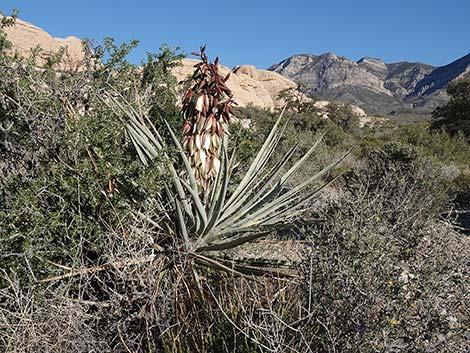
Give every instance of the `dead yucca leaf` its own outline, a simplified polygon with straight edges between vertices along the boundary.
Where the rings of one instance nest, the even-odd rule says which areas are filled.
[[[203,47],[199,51],[192,54],[201,57],[201,62],[195,65],[195,71],[189,79],[191,86],[183,95],[181,112],[184,119],[182,130],[183,136],[183,148],[187,154],[201,193],[207,191],[220,170],[220,150],[223,136],[226,132],[231,116],[234,114],[231,105],[234,104],[232,91],[226,85],[229,75],[223,77],[219,72],[218,66],[219,58],[215,59],[214,63],[210,63]]]

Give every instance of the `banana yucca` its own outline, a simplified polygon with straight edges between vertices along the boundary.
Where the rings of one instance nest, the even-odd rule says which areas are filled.
[[[124,117],[123,122],[142,163],[147,166],[157,158],[169,171],[170,177],[164,191],[156,201],[161,227],[169,232],[173,243],[169,244],[170,249],[184,248],[197,264],[243,273],[258,274],[263,273],[263,269],[229,263],[220,252],[258,239],[281,227],[288,227],[310,207],[310,203],[331,180],[318,186],[318,182],[348,155],[351,150],[347,151],[342,157],[298,184],[291,184],[292,177],[307,161],[321,141],[321,136],[299,160],[291,161],[299,144],[294,145],[274,164],[270,162],[282,137],[283,127],[288,123],[281,113],[258,153],[253,160],[238,185],[232,185],[230,181],[235,163],[227,154],[228,136],[225,132],[225,125],[229,122],[231,113],[231,93],[225,85],[226,78],[221,79],[217,71],[217,61],[210,65],[201,49],[202,62],[196,66],[196,71],[193,77],[196,83],[184,96],[182,109],[185,119],[183,142],[182,144],[164,118],[164,122],[180,160],[175,162],[166,154],[168,150],[165,146],[166,142],[152,124],[148,116],[140,109],[125,101],[119,93],[109,94],[104,100],[120,116]],[[179,172],[181,161],[184,174]],[[144,219],[152,219],[146,214]]]
[[[215,59],[214,63],[210,63],[205,52],[205,47],[201,47],[200,52],[192,54],[201,57],[201,62],[195,65],[195,71],[189,80],[191,87],[183,94],[181,112],[184,119],[182,131],[183,137],[183,148],[186,152],[201,192],[208,191],[211,183],[218,174],[220,167],[220,151],[222,140],[233,113],[231,106],[233,102],[232,93],[225,83],[228,79],[230,74],[222,78],[218,70],[218,58]]]

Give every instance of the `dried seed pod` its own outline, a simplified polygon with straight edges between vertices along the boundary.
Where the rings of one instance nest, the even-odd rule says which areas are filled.
[[[209,150],[211,142],[211,135],[207,133],[204,133],[203,138],[204,138],[202,144],[203,142],[203,147],[205,150]]]
[[[202,146],[201,141],[201,135],[199,134],[198,133],[195,137],[195,141],[196,147],[199,151],[200,150]]]
[[[204,131],[204,127],[207,119],[206,119],[202,117],[198,120],[197,119],[196,126],[197,126],[196,130],[198,133],[202,133]]]
[[[197,111],[202,112],[203,110],[204,98],[203,96],[199,96],[196,103],[196,109]]]
[[[220,164],[221,164],[219,159],[215,156],[214,157],[214,162],[213,160],[214,165],[214,169],[215,171],[214,175],[217,175],[220,169]]]
[[[191,129],[191,124],[187,121],[185,121],[183,125],[182,131],[183,135],[186,135]]]
[[[211,115],[206,119],[204,126],[204,130],[209,132],[212,127],[213,122],[214,118],[211,113]]]

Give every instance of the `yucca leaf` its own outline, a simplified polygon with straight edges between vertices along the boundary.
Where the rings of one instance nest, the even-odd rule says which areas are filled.
[[[186,248],[189,249],[190,245],[190,242],[186,226],[184,219],[184,217],[181,211],[178,200],[175,200],[175,205],[177,217],[179,228],[184,240]]]
[[[250,231],[245,233],[243,232],[237,232],[238,235],[217,241],[209,244],[198,249],[198,251],[217,251],[231,249],[236,247],[247,242],[250,242],[254,240],[258,239],[267,234],[271,233],[271,230],[267,231],[257,231],[253,229]]]
[[[129,133],[129,135],[142,163],[146,166],[149,165],[148,160],[153,160],[158,155],[158,151],[164,153],[163,148],[163,141],[158,133],[153,134],[147,127],[136,118],[137,111],[131,109],[126,109],[118,100],[113,97],[109,97],[110,99],[128,119],[125,123],[125,126]],[[171,175],[171,180],[182,203],[186,214],[191,215],[192,213],[191,208],[186,198],[185,192],[178,175],[173,165],[167,155],[164,155],[169,170]],[[115,107],[109,105],[109,102],[103,101],[115,111]],[[194,217],[190,216],[190,218],[194,223]],[[170,129],[170,134],[174,133]],[[183,152],[183,161],[185,156]],[[191,181],[195,182],[193,177]],[[193,174],[189,174],[190,178]]]
[[[169,132],[173,142],[176,148],[178,153],[182,159],[189,179],[192,190],[197,193],[198,191],[197,183],[195,179],[193,170],[187,157],[178,139],[171,128],[166,119],[163,119],[164,122]]]
[[[186,188],[189,193],[190,193],[192,202],[199,217],[200,223],[198,224],[197,231],[196,229],[197,234],[202,234],[203,230],[206,228],[208,220],[205,208],[202,203],[198,193],[198,191],[196,191],[187,183],[183,180],[181,180],[182,185]]]
[[[337,176],[321,186],[314,191],[299,199],[293,207],[287,209],[282,212],[278,213],[270,218],[265,220],[262,225],[265,226],[270,226],[279,223],[279,221],[275,221],[276,218],[281,220],[281,222],[287,218],[294,218],[308,210],[308,202],[315,197],[325,188],[338,179],[340,175]]]
[[[131,115],[130,120],[126,123],[129,125],[133,127],[142,137],[142,138],[146,138],[154,147],[157,151],[162,149],[163,140],[162,142],[160,135],[155,136],[146,125],[143,124],[137,119]]]
[[[300,169],[304,162],[308,160],[308,159],[316,149],[320,143],[322,141],[325,134],[323,133],[317,140],[313,145],[302,158],[297,161],[289,170],[289,171],[284,174],[281,179],[281,184],[283,184],[286,182]]]
[[[271,170],[265,178],[257,185],[242,198],[228,209],[224,210],[224,218],[221,218],[219,224],[221,228],[225,225],[233,223],[252,211],[255,211],[259,206],[268,202],[280,192],[283,186],[283,182],[280,179],[273,187],[271,184],[282,170],[283,166],[288,162],[294,153],[298,145],[298,144],[292,147],[276,165]],[[266,191],[270,186],[271,188],[267,193]],[[288,179],[286,177],[284,181],[285,183]]]
[[[259,209],[263,205],[267,203],[273,199],[281,190],[286,182],[301,168],[302,164],[306,162],[311,155],[316,149],[323,138],[324,133],[309,150],[302,158],[298,161],[282,176],[277,184],[267,193],[262,196],[262,194],[269,184],[266,184],[251,200],[251,202],[244,204],[242,209],[239,210],[238,216],[234,218],[230,218],[230,221],[233,222],[242,217]],[[284,160],[281,160],[282,164],[278,166],[276,164],[274,171],[278,168],[277,172],[280,172],[280,168],[288,161],[293,154],[294,150],[292,150],[285,155]],[[274,172],[272,176],[268,182],[272,182],[277,175],[278,174]]]
[[[244,187],[240,192],[236,199],[238,199],[245,193],[251,191],[249,190],[253,188],[253,184],[258,183],[258,178],[262,176],[265,171],[265,167],[266,167],[270,159],[274,153],[282,137],[283,133],[287,126],[286,123],[280,132],[277,132],[270,144],[269,147],[263,155],[259,156],[261,158],[255,158],[255,161],[253,161],[256,165],[253,171],[250,176],[250,180],[246,183]]]
[[[256,174],[259,173],[259,166],[267,161],[266,155],[267,156],[274,151],[275,144],[272,141],[276,142],[276,138],[281,137],[278,133],[278,128],[282,120],[283,115],[285,111],[285,107],[284,109],[275,123],[273,127],[260,150],[250,166],[244,177],[230,198],[227,203],[227,207],[231,205],[240,195],[244,190],[249,183],[253,182]]]
[[[260,223],[263,218],[276,211],[286,206],[290,203],[297,202],[296,196],[300,193],[307,187],[324,175],[336,166],[348,156],[354,147],[353,146],[338,160],[332,163],[324,168],[313,176],[302,183],[296,186],[292,189],[276,198],[270,202],[263,205],[260,209],[253,213],[247,214],[245,219],[241,219],[240,223],[246,222],[246,226],[249,227]],[[239,226],[239,224],[234,224],[234,226]]]
[[[232,268],[221,263],[220,262],[209,257],[204,256],[200,254],[195,254],[196,258],[196,262],[201,265],[208,265],[216,268],[223,271],[234,274],[241,277],[245,277],[249,279],[253,279],[252,277],[245,274],[237,271]]]
[[[228,179],[228,163],[226,160],[226,150],[222,148],[222,156],[221,161],[220,170],[216,177],[211,193],[208,203],[209,210],[208,215],[210,219],[214,212],[216,206],[221,196],[221,192],[223,187]],[[227,168],[227,175],[225,172]]]
[[[218,220],[223,207],[228,187],[229,175],[227,156],[227,152],[225,147],[223,145],[222,152],[222,161],[221,170],[218,175],[217,181],[215,187],[216,193],[217,191],[217,196],[215,196],[209,212],[209,219],[208,223],[206,227],[201,235],[201,241],[205,241],[203,237],[211,231]]]
[[[158,154],[158,152],[155,146],[147,139],[145,135],[140,134],[136,131],[132,125],[128,125],[127,128],[129,132],[129,134],[139,145],[142,149],[149,157],[152,160],[156,158]]]
[[[146,155],[145,157],[145,149],[139,143],[133,134],[129,134],[131,141],[138,154],[139,158],[144,166],[146,167],[150,166],[149,165]]]
[[[250,206],[261,197],[266,190],[270,187],[273,188],[272,184],[276,178],[293,155],[299,144],[296,144],[287,152],[281,160],[277,162],[275,166],[268,172],[266,176],[259,181],[250,191],[246,192],[244,197],[240,198],[229,207],[224,209],[224,218],[220,219],[219,223],[231,216],[237,211],[241,211],[248,208]]]

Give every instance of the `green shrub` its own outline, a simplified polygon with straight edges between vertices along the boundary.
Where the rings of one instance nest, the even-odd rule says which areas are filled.
[[[88,53],[84,66],[85,70],[60,72],[55,64],[49,63],[42,69],[38,69],[34,56],[23,62],[8,56],[2,56],[0,91],[0,125],[5,128],[1,131],[0,224],[2,231],[0,238],[0,267],[18,275],[21,280],[28,282],[57,270],[47,260],[70,265],[79,257],[92,264],[98,258],[105,244],[102,234],[119,226],[132,210],[145,209],[149,195],[156,195],[167,172],[158,168],[150,170],[142,167],[120,121],[102,100],[102,93],[110,90],[111,85],[131,99],[133,94],[146,94],[149,101],[164,101],[167,106],[175,107],[176,97],[167,71],[180,59],[164,46],[161,56],[151,56],[150,62],[144,65],[145,77],[141,80],[136,68],[124,59],[137,43],[116,45],[112,39],[106,39],[103,46],[92,47],[90,42],[86,46]],[[160,82],[166,85],[168,91],[159,91]],[[97,59],[103,63],[96,66]]]
[[[327,111],[329,119],[340,127],[345,131],[349,131],[350,132],[359,127],[359,117],[353,112],[351,107],[347,105],[339,103],[330,102],[327,107]]]
[[[470,146],[467,142],[462,134],[451,135],[444,131],[430,131],[427,123],[419,123],[421,124],[406,125],[402,126],[391,135],[389,139],[413,145],[423,154],[437,161],[448,164],[452,163],[456,163],[461,166],[468,166],[470,158]]]
[[[462,132],[469,140],[470,136],[470,76],[465,77],[449,84],[447,92],[450,96],[450,101],[446,104],[436,109],[433,113],[433,121],[431,127],[433,129],[443,129],[453,135]]]

